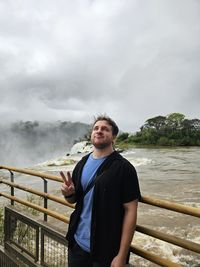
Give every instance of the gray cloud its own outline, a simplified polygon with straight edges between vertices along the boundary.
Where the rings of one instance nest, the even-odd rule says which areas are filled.
[[[172,112],[180,112],[189,117],[199,117],[200,53],[200,5],[198,1],[190,0],[159,1],[155,0],[130,0],[126,1],[114,0],[107,1],[103,0],[90,1],[84,0],[66,1],[62,0],[57,1],[45,0],[37,2],[33,0],[27,1],[12,1],[2,0],[0,6],[0,66],[1,70],[0,85],[1,90],[0,109],[0,121],[31,120],[66,120],[90,122],[94,115],[102,112],[114,117],[122,130],[136,131],[149,117],[160,115],[166,115]]]

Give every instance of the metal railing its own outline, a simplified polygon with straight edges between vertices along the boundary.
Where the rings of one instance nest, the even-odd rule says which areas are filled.
[[[24,169],[15,168],[6,166],[0,166],[0,169],[8,170],[11,174],[11,180],[10,182],[3,179],[0,180],[0,183],[10,186],[11,190],[10,194],[0,192],[0,196],[10,199],[12,205],[16,202],[20,203],[24,205],[32,208],[44,214],[44,220],[47,221],[47,217],[48,215],[68,224],[69,222],[69,218],[55,211],[51,210],[47,208],[47,203],[48,199],[61,204],[74,208],[74,205],[67,202],[62,198],[53,195],[48,193],[47,182],[49,180],[58,182],[62,182],[62,179],[59,177],[54,175],[46,174],[30,170]],[[171,235],[158,231],[139,225],[136,226],[136,231],[155,238],[172,244],[180,247],[200,254],[200,244]],[[140,202],[176,212],[193,216],[200,218],[200,209],[175,203],[170,201],[162,200],[149,197],[143,195]],[[18,184],[14,182],[14,176],[13,172],[16,172],[31,175],[42,178],[43,181],[45,181],[44,192],[41,192]],[[148,251],[134,245],[131,245],[130,249],[133,253],[150,261],[161,266],[181,266],[178,264],[170,261]],[[43,208],[39,205],[35,204],[23,199],[19,198],[14,195],[14,190],[15,188],[43,197],[44,201]]]
[[[67,241],[64,235],[54,229],[51,229],[48,225],[38,221],[33,217],[28,216],[24,214],[13,206],[9,206],[5,207],[5,234],[4,243],[5,251],[10,252],[11,255],[18,259],[19,265],[17,266],[24,266],[38,267],[40,266],[63,267],[67,266]],[[2,267],[5,265],[0,265]]]
[[[20,267],[18,263],[17,263],[15,258],[15,260],[11,257],[10,256],[4,249],[5,248],[0,246],[0,266],[3,267]]]

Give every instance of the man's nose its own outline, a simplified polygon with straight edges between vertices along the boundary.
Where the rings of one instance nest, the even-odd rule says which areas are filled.
[[[102,130],[101,128],[100,128],[99,127],[97,131],[98,133],[103,131]]]

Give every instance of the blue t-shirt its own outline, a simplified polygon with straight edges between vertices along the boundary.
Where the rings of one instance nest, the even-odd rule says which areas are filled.
[[[79,246],[84,250],[88,252],[90,252],[90,239],[91,223],[92,207],[93,197],[93,193],[94,187],[85,195],[84,199],[82,212],[80,217],[80,221],[79,223],[74,237]],[[106,157],[97,158],[97,159],[93,158],[92,154],[90,154],[83,168],[81,179],[81,182],[84,192],[87,187],[87,185],[91,182],[95,175],[99,167],[103,162],[106,158]]]

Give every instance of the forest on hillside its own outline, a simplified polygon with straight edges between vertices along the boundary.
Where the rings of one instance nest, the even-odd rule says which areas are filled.
[[[148,145],[171,146],[200,146],[200,119],[187,119],[184,114],[178,113],[172,113],[166,116],[157,116],[146,120],[145,122],[135,134],[130,134],[126,132],[121,133],[118,137],[116,143],[118,146],[139,145]]]
[[[31,165],[56,157],[64,155],[69,151],[76,140],[81,139],[90,129],[90,125],[83,123],[79,122],[61,121],[45,122],[39,121],[18,121],[12,123],[2,124],[0,123],[0,164],[11,165],[26,166]]]

